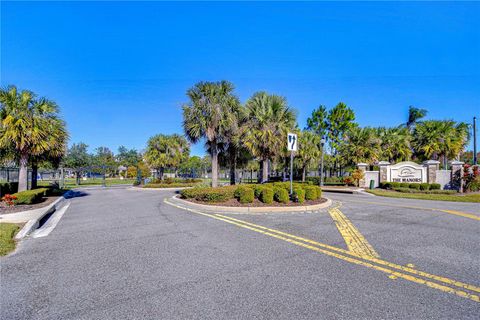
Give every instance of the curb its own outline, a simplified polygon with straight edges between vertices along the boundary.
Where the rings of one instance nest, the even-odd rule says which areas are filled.
[[[21,240],[27,236],[33,231],[38,228],[40,220],[48,214],[55,212],[66,199],[69,195],[73,193],[73,191],[69,190],[58,199],[51,204],[45,207],[45,210],[37,217],[33,219],[27,221],[27,222],[23,227],[16,235],[14,238],[16,240]]]
[[[322,192],[338,193],[355,194],[364,194],[364,189],[358,189],[354,190],[346,189],[326,189],[322,188]]]
[[[332,205],[332,200],[326,197],[327,201],[319,204],[306,206],[282,207],[230,207],[226,206],[206,205],[195,203],[181,199],[176,195],[171,198],[175,202],[186,206],[190,208],[201,210],[220,212],[235,213],[254,213],[289,212],[298,212],[311,211],[326,208]]]

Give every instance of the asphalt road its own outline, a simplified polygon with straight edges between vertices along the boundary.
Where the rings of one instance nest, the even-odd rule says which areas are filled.
[[[1,319],[337,319],[480,319],[480,304],[474,298],[439,288],[423,282],[417,282],[411,277],[387,273],[356,257],[347,256],[348,246],[327,209],[307,213],[231,214],[222,216],[203,215],[168,205],[162,200],[173,195],[172,191],[117,189],[87,190],[84,196],[70,199],[70,205],[54,230],[46,237],[25,239],[14,254],[1,259]],[[479,205],[375,197],[356,195],[327,194],[384,261],[456,280],[468,285],[480,286],[480,221],[440,210],[452,210],[480,216]],[[337,248],[341,254],[330,254],[277,234],[275,230]],[[259,227],[275,229],[267,232]],[[236,223],[230,217],[244,222]]]

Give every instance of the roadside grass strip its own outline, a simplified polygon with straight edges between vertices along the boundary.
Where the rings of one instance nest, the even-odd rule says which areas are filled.
[[[378,258],[379,255],[363,236],[358,230],[344,214],[337,207],[327,210],[334,221],[340,233],[344,239],[346,243],[349,250],[361,256],[368,256]]]
[[[453,215],[455,215],[475,220],[480,221],[480,216],[470,213],[463,212],[454,210],[441,209],[437,208],[432,208],[416,206],[401,205],[381,202],[368,201],[352,200],[349,199],[348,202],[364,203],[369,204],[373,204],[385,206],[396,207],[411,209],[415,209],[427,211],[435,211],[447,213]]]
[[[454,280],[444,277],[431,274],[408,267],[392,263],[385,260],[370,256],[364,255],[360,255],[354,252],[290,234],[280,231],[219,214],[211,214],[180,206],[164,199],[164,202],[175,207],[200,215],[218,220],[268,236],[320,253],[351,263],[369,268],[386,273],[392,279],[399,278],[419,284],[448,293],[472,300],[480,304],[480,287]]]

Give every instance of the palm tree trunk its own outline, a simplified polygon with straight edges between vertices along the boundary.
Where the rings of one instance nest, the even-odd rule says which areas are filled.
[[[306,167],[305,165],[302,169],[302,182],[305,182],[306,174]]]
[[[261,162],[263,163],[262,174],[262,182],[267,182],[268,180],[268,159],[265,159]]]
[[[162,182],[164,179],[164,167],[161,167],[160,170],[160,178]]]
[[[37,182],[38,168],[38,164],[35,160],[32,164],[32,168],[31,183],[31,189],[33,189],[37,188]]]
[[[230,153],[230,185],[235,185],[236,181],[236,169],[237,159],[237,155],[235,151],[231,152]]]
[[[28,178],[28,169],[27,165],[28,161],[28,154],[26,153],[22,153],[20,159],[19,164],[18,191],[19,192],[27,190],[28,184],[27,182]]]
[[[216,142],[214,141],[212,144],[211,148],[212,172],[212,187],[217,187],[218,185],[218,151]]]
[[[262,182],[262,175],[264,163],[263,161],[260,161],[259,166],[259,170],[257,176],[257,182],[260,183]]]

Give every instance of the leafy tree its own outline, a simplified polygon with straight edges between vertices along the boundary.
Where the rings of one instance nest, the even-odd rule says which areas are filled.
[[[315,133],[319,136],[322,137],[326,137],[327,131],[329,126],[328,125],[328,113],[326,107],[322,105],[320,105],[316,110],[312,111],[311,118],[310,116],[307,120],[307,125],[306,129]]]
[[[356,126],[355,122],[355,116],[354,111],[341,101],[333,108],[329,112],[327,117],[328,123],[328,138],[331,150],[331,154],[335,162],[335,171],[340,163],[340,160],[338,156],[338,149],[342,146],[344,139],[346,133]]]
[[[298,163],[302,173],[302,181],[305,182],[306,172],[307,168],[315,161],[319,159],[321,155],[320,144],[320,136],[312,132],[308,131],[302,131],[299,136],[298,152],[295,158]]]
[[[188,158],[190,150],[189,145],[185,138],[177,134],[169,135],[158,134],[149,139],[147,145],[147,149],[144,156],[146,161],[149,166],[157,170],[160,174],[160,177],[163,181],[165,168],[177,168],[181,162],[186,160]]]
[[[197,156],[190,156],[187,161],[182,162],[179,167],[179,172],[182,174],[190,175],[196,177],[201,176],[201,175],[205,170],[205,166],[204,162],[201,157]]]
[[[424,118],[427,114],[429,112],[425,109],[417,108],[413,106],[409,106],[408,117],[408,119],[406,123],[406,127],[410,130],[414,128],[414,126],[418,123],[420,119]]]
[[[91,165],[92,161],[92,156],[87,152],[88,147],[85,143],[81,142],[76,144],[74,143],[68,150],[66,155],[63,160],[63,166],[71,169],[75,172],[76,178],[76,184],[79,185],[80,183],[80,177],[85,168]]]
[[[116,158],[117,162],[122,165],[127,167],[131,166],[135,166],[135,168],[142,159],[140,153],[135,149],[128,149],[124,146],[120,146],[117,153]]]
[[[248,121],[246,125],[247,131],[244,140],[245,145],[255,157],[259,158],[262,163],[262,181],[268,181],[268,161],[279,155],[285,147],[287,139],[287,132],[295,127],[296,121],[296,113],[288,106],[285,98],[275,95],[270,95],[265,92],[257,92],[247,101],[246,105]]]
[[[200,82],[186,92],[190,101],[189,104],[183,106],[183,125],[186,136],[194,144],[204,137],[211,157],[212,177],[212,187],[218,186],[218,158],[221,145],[227,142],[227,132],[231,127],[236,125],[236,111],[240,104],[238,99],[233,93],[234,85],[226,81],[218,82]]]
[[[60,151],[56,140],[63,139],[66,134],[63,123],[58,116],[59,109],[56,103],[45,98],[39,98],[32,92],[26,90],[19,92],[15,86],[10,86],[0,90],[0,120],[1,124],[0,129],[0,148],[13,151],[13,155],[19,166],[19,185],[18,190],[23,191],[27,189],[27,167],[31,157],[44,155],[50,152]]]

